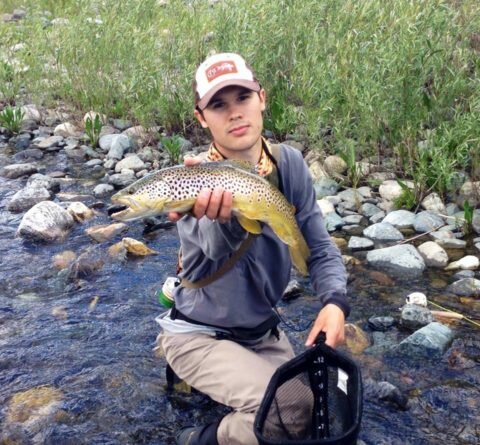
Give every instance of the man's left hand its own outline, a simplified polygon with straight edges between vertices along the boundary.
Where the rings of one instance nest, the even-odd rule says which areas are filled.
[[[333,348],[344,342],[345,338],[344,325],[345,327],[345,317],[343,311],[336,304],[327,304],[319,313],[305,343],[306,347],[313,346],[320,332],[324,332],[326,335],[326,341],[325,343]]]

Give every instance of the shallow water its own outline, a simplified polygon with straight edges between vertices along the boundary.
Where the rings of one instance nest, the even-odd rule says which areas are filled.
[[[32,243],[14,237],[22,216],[9,213],[5,207],[12,195],[23,186],[24,180],[6,180],[0,177],[0,405],[1,444],[172,444],[175,432],[184,425],[202,424],[217,418],[225,410],[198,394],[168,393],[165,388],[165,360],[154,349],[158,328],[153,318],[163,310],[154,296],[165,278],[174,274],[178,242],[175,229],[158,231],[143,237],[143,223],[130,223],[127,236],[142,240],[160,253],[153,256],[116,261],[108,257],[106,249],[121,239],[122,235],[106,243],[96,244],[83,232],[88,226],[110,222],[105,207],[99,209],[97,218],[75,226],[66,239],[54,244]],[[480,444],[480,346],[478,329],[462,321],[453,325],[457,338],[455,345],[441,360],[433,361],[399,359],[364,353],[356,356],[365,378],[390,381],[409,397],[409,408],[403,411],[393,403],[379,401],[375,394],[366,393],[361,438],[366,444]],[[477,303],[462,304],[460,300],[430,286],[432,278],[448,280],[448,276],[426,273],[421,279],[380,284],[365,266],[349,267],[352,310],[350,320],[366,328],[366,320],[373,315],[396,315],[409,292],[423,291],[431,298],[456,310],[478,316],[480,309]],[[42,386],[58,389],[62,397],[44,415],[22,422],[12,417],[12,401],[16,394]],[[54,267],[53,255],[70,249],[79,255],[87,251],[92,262],[98,262],[98,269],[81,277],[72,277]],[[290,325],[302,327],[315,315],[319,305],[307,295],[288,303],[282,301],[281,312]],[[297,350],[301,351],[306,332],[296,332],[285,326]],[[90,192],[94,187],[83,180],[65,188],[81,193]],[[59,169],[59,155],[52,155],[44,163],[47,172]],[[392,334],[398,340],[408,335],[395,329]]]

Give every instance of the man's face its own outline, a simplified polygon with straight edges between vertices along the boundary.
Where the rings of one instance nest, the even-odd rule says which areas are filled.
[[[222,154],[229,158],[247,159],[257,163],[257,159],[250,159],[252,155],[257,156],[260,152],[256,153],[261,147],[261,134],[263,127],[263,117],[262,113],[265,109],[265,91],[256,92],[239,86],[229,86],[216,93],[201,114],[197,109],[194,114],[202,126],[209,129],[216,146]]]

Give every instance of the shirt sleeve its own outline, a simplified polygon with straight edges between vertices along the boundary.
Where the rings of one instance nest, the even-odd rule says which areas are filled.
[[[332,241],[325,225],[322,213],[317,203],[312,179],[307,166],[300,152],[292,151],[291,154],[293,163],[289,161],[288,170],[291,180],[290,201],[296,208],[296,220],[310,249],[311,255],[307,261],[312,287],[321,300],[323,305],[332,303],[340,307],[347,318],[350,311],[346,296],[347,275],[340,251]]]

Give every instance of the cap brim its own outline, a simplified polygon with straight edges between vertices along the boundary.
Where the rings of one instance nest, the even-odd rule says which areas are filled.
[[[218,84],[205,94],[197,103],[197,107],[201,110],[205,109],[210,101],[217,92],[226,87],[231,86],[238,86],[246,88],[253,91],[260,91],[261,87],[257,81],[241,80],[232,79],[230,80],[226,80]]]

